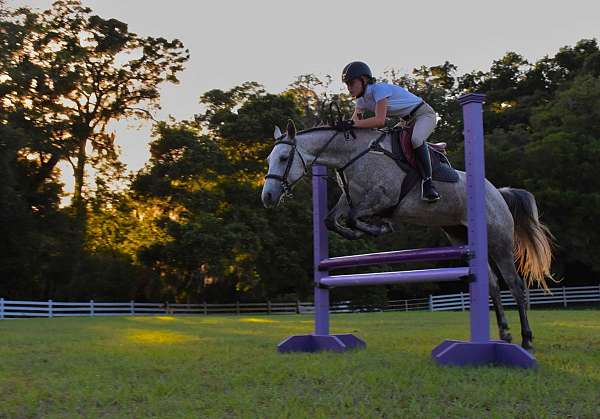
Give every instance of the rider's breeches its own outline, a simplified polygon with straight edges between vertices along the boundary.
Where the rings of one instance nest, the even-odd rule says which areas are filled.
[[[433,108],[426,103],[425,103],[414,113],[414,127],[411,140],[413,149],[420,147],[429,137],[435,129],[437,122],[437,116]]]

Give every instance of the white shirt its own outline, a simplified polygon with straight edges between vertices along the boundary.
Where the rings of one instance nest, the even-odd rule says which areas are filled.
[[[402,117],[408,115],[413,108],[422,102],[421,98],[411,93],[402,87],[386,83],[366,84],[364,95],[357,99],[356,106],[357,110],[368,110],[375,112],[375,104],[383,99],[387,98],[387,116],[398,116]]]

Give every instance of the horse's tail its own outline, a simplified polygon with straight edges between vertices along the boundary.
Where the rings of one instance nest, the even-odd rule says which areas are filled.
[[[533,194],[523,189],[507,188],[501,188],[499,191],[508,205],[514,221],[514,253],[517,270],[524,279],[529,288],[536,281],[543,289],[548,290],[546,278],[553,279],[550,269],[554,244],[554,237],[546,226],[539,221],[538,209]]]

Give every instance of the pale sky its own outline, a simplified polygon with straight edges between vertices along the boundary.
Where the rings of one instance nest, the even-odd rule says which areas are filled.
[[[574,44],[582,38],[600,38],[600,3],[596,0],[547,1],[525,0],[430,0],[426,2],[333,0],[304,0],[300,1],[272,0],[232,1],[172,0],[82,0],[97,14],[105,18],[116,18],[127,23],[130,30],[140,35],[180,39],[192,54],[178,85],[165,85],[162,90],[162,110],[155,117],[160,120],[172,115],[179,119],[188,119],[199,112],[198,97],[206,91],[215,88],[226,90],[247,81],[256,81],[264,85],[269,92],[279,93],[299,75],[313,73],[319,76],[331,74],[337,82],[340,71],[347,62],[357,60],[367,61],[377,76],[392,68],[409,73],[414,67],[438,65],[447,60],[458,66],[459,74],[477,70],[488,70],[493,61],[508,51],[515,51],[531,61],[556,53],[560,47]],[[117,130],[117,142],[121,147],[122,159],[131,170],[139,170],[148,159],[149,124],[134,127],[121,124]],[[26,5],[38,8],[48,8],[52,0],[8,0],[8,6]],[[70,184],[70,168],[65,174],[65,183]],[[341,84],[337,83],[332,88],[342,90]]]

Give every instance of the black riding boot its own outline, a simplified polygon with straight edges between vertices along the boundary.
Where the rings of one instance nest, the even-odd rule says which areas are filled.
[[[432,169],[428,146],[425,142],[423,145],[415,149],[414,150],[418,168],[422,179],[422,194],[421,199],[428,202],[434,202],[440,199],[440,194],[436,191],[432,181]]]

